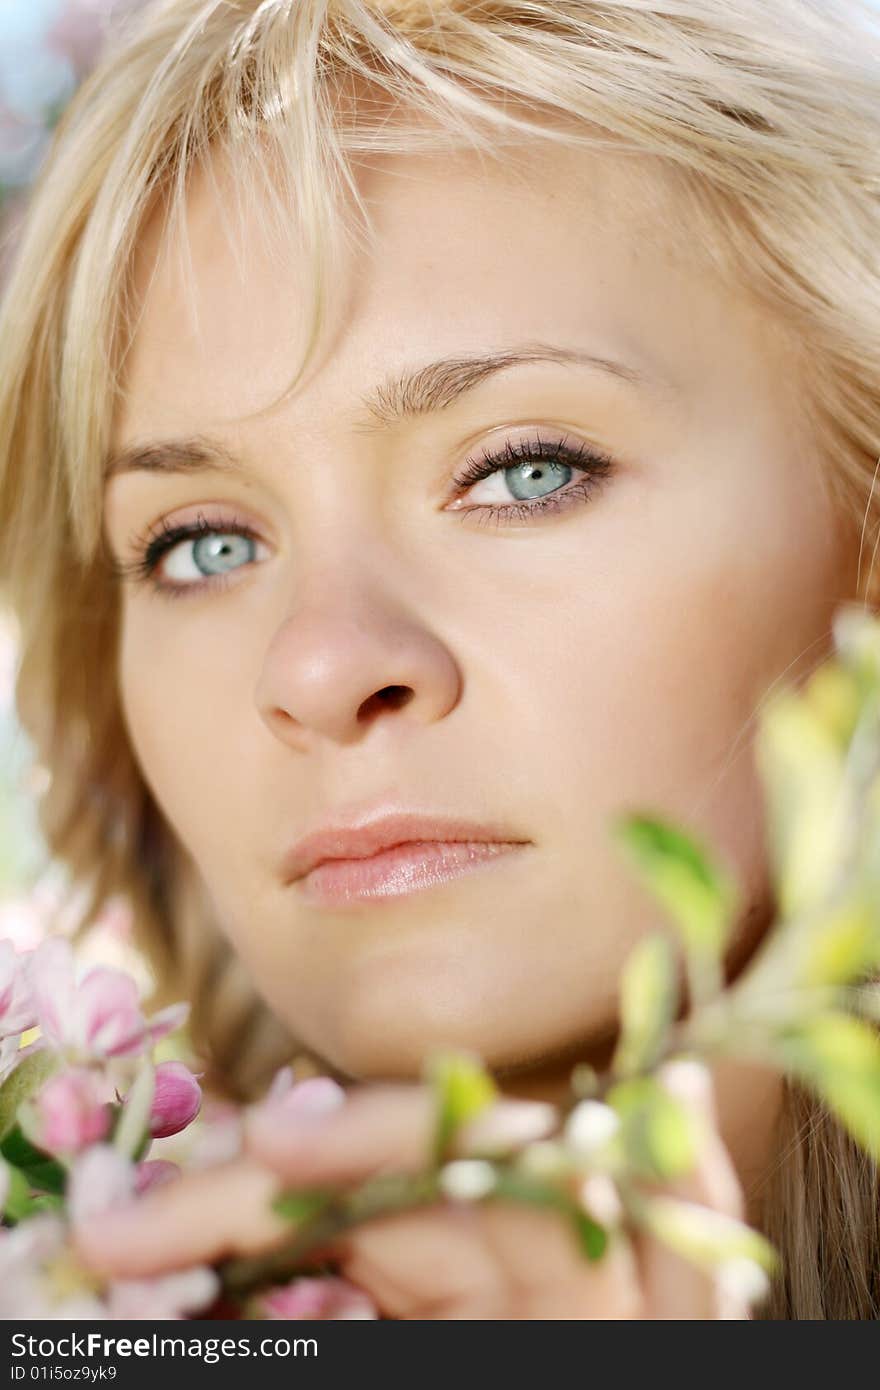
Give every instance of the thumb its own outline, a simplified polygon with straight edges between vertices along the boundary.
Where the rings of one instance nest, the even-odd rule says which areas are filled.
[[[719,1121],[712,1075],[703,1062],[680,1058],[661,1067],[657,1077],[669,1094],[687,1109],[693,1124],[698,1152],[693,1170],[668,1182],[657,1195],[669,1196],[739,1222],[745,1218],[745,1201],[740,1181],[719,1129]],[[748,1297],[739,1285],[734,1291],[729,1287],[732,1270],[712,1271],[697,1266],[650,1234],[642,1232],[636,1241],[648,1316],[654,1319],[741,1319],[749,1317]],[[760,1271],[747,1271],[754,1276],[755,1294]]]

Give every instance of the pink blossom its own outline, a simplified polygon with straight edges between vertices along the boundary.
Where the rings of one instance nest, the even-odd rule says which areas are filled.
[[[179,1165],[168,1160],[152,1159],[138,1163],[136,1169],[136,1185],[135,1190],[138,1197],[155,1188],[163,1185],[179,1176],[181,1171]]]
[[[124,972],[101,966],[90,969],[79,982],[76,978],[76,961],[71,943],[65,938],[56,936],[43,941],[28,957],[27,977],[35,1003],[38,1023],[49,1045],[58,1048],[73,1062],[86,1062],[114,1057],[142,1055],[157,1040],[181,1024],[187,1016],[188,1006],[184,1004],[173,1005],[155,1015],[148,1023],[141,1014],[136,982]]]
[[[109,1318],[124,1320],[171,1320],[184,1318],[187,1314],[204,1310],[217,1296],[220,1286],[219,1278],[214,1271],[204,1266],[196,1266],[191,1269],[180,1271],[149,1279],[116,1281],[108,1289],[107,1304]]]
[[[153,1097],[149,1121],[150,1132],[154,1138],[164,1138],[175,1134],[186,1128],[195,1118],[201,1106],[201,1089],[195,1075],[182,1063],[175,1060],[158,1064],[155,1072]]]
[[[44,1213],[25,1220],[10,1230],[0,1230],[0,1319],[39,1319],[92,1320],[107,1315],[94,1281],[86,1270],[78,1271],[68,1248],[65,1224],[61,1218],[52,1214]]]
[[[367,1294],[355,1285],[340,1277],[306,1277],[297,1278],[285,1286],[277,1286],[258,1296],[253,1302],[257,1317],[275,1319],[350,1320],[378,1319],[377,1309]]]
[[[19,955],[9,941],[0,940],[0,1038],[19,1035],[36,1024],[36,1008],[28,983],[25,967],[27,956]]]
[[[151,1279],[113,1281],[105,1287],[96,1275],[78,1261],[69,1241],[69,1231],[61,1217],[44,1213],[20,1222],[13,1230],[0,1229],[0,1318],[5,1320],[42,1319],[64,1320],[177,1319],[206,1308],[218,1293],[219,1281],[213,1270],[200,1266]]]
[[[70,1068],[50,1077],[32,1100],[18,1112],[28,1137],[39,1147],[53,1154],[73,1155],[104,1138],[110,1127],[110,1111],[104,1100],[102,1083],[93,1073],[83,1068]]]

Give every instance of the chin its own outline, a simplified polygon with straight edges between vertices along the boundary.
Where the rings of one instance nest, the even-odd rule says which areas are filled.
[[[582,999],[568,1017],[558,1007],[548,1011],[548,1016],[534,1016],[534,1000],[519,998],[515,992],[501,991],[497,980],[482,990],[471,977],[466,989],[446,988],[435,977],[417,989],[411,980],[405,993],[387,989],[352,991],[344,1001],[338,998],[323,1017],[332,1019],[332,1026],[316,1028],[309,1042],[314,1052],[340,1075],[353,1081],[420,1080],[431,1054],[450,1048],[477,1055],[493,1073],[512,1074],[543,1064],[550,1055],[582,1052],[593,1029],[585,1025]]]

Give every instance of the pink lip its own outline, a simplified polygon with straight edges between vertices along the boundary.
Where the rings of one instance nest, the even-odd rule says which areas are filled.
[[[357,826],[330,826],[302,839],[284,859],[282,871],[286,882],[300,882],[309,902],[335,907],[350,901],[391,897],[425,888],[472,870],[501,855],[531,843],[506,826],[394,812]]]

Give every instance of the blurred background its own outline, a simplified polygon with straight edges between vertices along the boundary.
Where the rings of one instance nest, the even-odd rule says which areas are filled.
[[[39,168],[56,121],[75,90],[94,63],[114,26],[138,7],[142,0],[0,0],[0,290],[26,203],[28,188]],[[35,765],[29,741],[14,718],[13,697],[17,658],[16,625],[0,600],[0,938],[11,939],[19,950],[35,946],[44,931],[50,910],[69,905],[72,922],[76,904],[62,866],[51,863],[37,826],[36,805],[47,772]],[[101,919],[85,948],[85,954],[105,962],[123,965],[149,986],[148,972],[128,943],[129,921],[125,902],[115,902]]]

